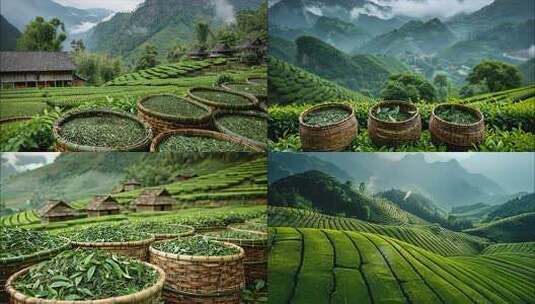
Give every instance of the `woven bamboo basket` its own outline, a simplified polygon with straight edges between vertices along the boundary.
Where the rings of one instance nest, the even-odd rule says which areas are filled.
[[[197,296],[217,296],[233,294],[239,292],[245,285],[243,261],[244,257],[244,250],[238,246],[230,243],[224,243],[225,245],[239,249],[241,253],[228,256],[198,256],[180,255],[163,252],[156,249],[153,244],[150,248],[150,262],[166,270],[168,275],[166,282],[166,287],[182,293]]]
[[[163,293],[166,304],[241,304],[241,296],[240,292],[238,292],[226,295],[210,296],[205,296],[193,295],[185,293],[180,292],[169,288],[165,288]]]
[[[70,112],[59,119],[54,123],[53,129],[53,133],[56,143],[55,148],[57,152],[92,152],[129,151],[147,151],[149,147],[152,137],[152,132],[150,126],[136,117],[129,114],[113,111],[101,109],[97,110],[90,110]],[[85,146],[69,142],[63,139],[60,134],[61,132],[62,125],[69,121],[77,118],[93,116],[98,116],[103,116],[107,115],[120,117],[133,120],[140,124],[143,128],[145,133],[143,139],[136,143],[123,147],[115,149],[107,147]]]
[[[151,152],[159,152],[159,145],[166,139],[171,136],[177,135],[195,137],[207,137],[235,143],[244,146],[244,152],[264,152],[263,150],[239,138],[225,134],[217,132],[207,130],[189,129],[184,129],[182,130],[178,130],[166,132],[159,135],[154,139],[151,145]],[[209,151],[202,151],[205,152],[211,152]]]
[[[374,144],[380,146],[387,146],[394,147],[419,140],[421,136],[422,123],[420,114],[417,107],[411,103],[402,101],[384,101],[374,106],[369,110],[368,123],[368,131],[371,139]],[[402,112],[414,112],[410,118],[404,121],[397,122],[393,122],[381,120],[375,116],[377,109],[384,107],[393,107],[398,106]]]
[[[155,136],[161,133],[174,130],[191,128],[198,129],[207,129],[211,128],[211,122],[212,110],[208,107],[196,101],[183,98],[170,94],[160,94],[158,95],[153,95],[145,97],[139,100],[137,104],[138,112],[138,117],[149,124]],[[143,104],[152,97],[166,96],[175,98],[185,103],[189,103],[205,110],[206,114],[196,118],[188,117],[182,117],[159,112],[148,108]]]
[[[358,129],[358,125],[353,108],[346,104],[334,103],[328,103],[315,106],[301,113],[299,120],[300,127],[299,128],[302,147],[304,151],[323,151],[327,152],[338,151],[342,151],[348,147],[356,136]],[[327,109],[330,108],[339,108],[347,110],[350,114],[344,119],[338,122],[325,126],[315,126],[307,124],[303,121],[305,116],[315,111]]]
[[[175,239],[179,237],[192,236],[195,232],[195,228],[190,226],[175,224],[170,225],[172,226],[183,227],[187,227],[188,229],[186,232],[173,234],[153,234],[155,238],[155,241],[166,240]]]
[[[238,89],[232,87],[232,85],[244,85],[257,86],[261,86],[259,85],[254,83],[248,82],[231,82],[229,83],[225,83],[221,85],[221,87],[227,90],[240,92],[246,94],[250,94],[254,96],[261,103],[265,104],[267,101],[267,94],[255,94],[243,91],[237,90]]]
[[[196,87],[188,90],[187,95],[191,98],[215,109],[230,110],[251,110],[255,109],[258,105],[258,99],[252,95],[228,90],[221,88]],[[230,104],[213,100],[209,100],[196,95],[196,93],[201,91],[205,91],[236,95],[244,98],[248,100],[248,103],[238,104]]]
[[[465,151],[483,142],[485,135],[485,129],[484,116],[479,110],[459,104],[440,104],[435,107],[432,112],[429,123],[429,129],[433,143],[438,144],[444,144],[448,146],[448,150],[453,151]],[[436,110],[441,107],[454,107],[474,114],[478,118],[477,122],[470,124],[461,124],[449,122],[442,119],[436,115]]]
[[[8,299],[8,294],[6,291],[6,283],[11,276],[15,273],[21,270],[30,266],[38,263],[52,258],[63,251],[69,248],[71,244],[69,240],[65,239],[66,243],[63,246],[49,250],[41,251],[28,255],[15,257],[11,258],[4,258],[0,259],[0,303],[7,303]]]
[[[252,145],[256,146],[261,149],[265,151],[267,148],[267,143],[254,140],[238,134],[224,127],[218,120],[219,119],[225,116],[249,116],[258,118],[268,120],[268,115],[263,113],[257,112],[240,112],[220,111],[216,111],[213,116],[214,126],[215,124],[216,129],[222,133],[239,138],[245,142],[249,142]],[[267,132],[266,134],[266,141],[267,139]]]
[[[163,270],[153,265],[146,263],[143,264],[154,269],[159,273],[158,281],[152,286],[134,294],[123,296],[97,300],[74,301],[54,300],[39,299],[26,296],[15,289],[13,285],[18,278],[29,271],[30,267],[23,269],[15,274],[8,280],[7,289],[11,297],[10,304],[160,304],[161,302],[162,292],[166,276]]]
[[[155,241],[155,237],[153,235],[148,239],[138,241],[120,242],[71,242],[75,247],[84,248],[89,248],[105,250],[111,252],[118,254],[132,257],[138,259],[142,261],[147,261],[149,256],[149,247],[151,243]]]
[[[256,231],[246,231],[255,234],[265,236],[265,239],[252,240],[250,239],[244,239],[226,238],[214,236],[207,234],[206,237],[219,241],[234,244],[244,249],[244,266],[246,281],[247,284],[251,283],[258,279],[267,281],[267,251],[268,237],[267,233],[264,233]]]

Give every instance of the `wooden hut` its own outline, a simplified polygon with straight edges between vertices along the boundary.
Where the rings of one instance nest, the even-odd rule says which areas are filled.
[[[66,52],[0,52],[0,88],[15,88],[61,86],[83,85],[85,80],[75,74],[76,66]]]
[[[69,220],[74,219],[82,215],[64,201],[58,200],[49,200],[39,211],[38,213],[41,219],[41,222],[45,223],[61,221]]]
[[[187,52],[187,57],[191,59],[201,60],[206,58],[210,55],[205,49],[201,48],[197,48],[188,53]]]
[[[134,201],[134,205],[137,212],[154,211],[167,211],[172,210],[174,204],[176,204],[176,201],[166,189],[162,188],[158,188],[156,189],[151,189],[143,191],[139,197]]]
[[[90,202],[86,210],[89,217],[95,217],[107,215],[111,215],[120,213],[120,206],[116,200],[112,197],[108,195],[104,196],[95,196]]]
[[[115,188],[112,192],[114,193],[118,193],[135,190],[141,188],[141,186],[142,186],[140,182],[133,178],[125,182],[121,185]]]
[[[185,173],[181,174],[180,174],[176,176],[175,176],[174,180],[177,181],[186,181],[191,179],[194,178],[198,177],[198,174],[194,173],[189,174]]]
[[[212,58],[225,57],[230,57],[234,55],[236,51],[235,49],[229,47],[229,46],[222,44],[220,44],[214,48],[210,54],[211,59]]]

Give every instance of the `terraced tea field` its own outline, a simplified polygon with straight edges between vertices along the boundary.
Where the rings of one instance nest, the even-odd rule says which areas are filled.
[[[364,232],[341,231],[320,229],[278,227],[272,229],[274,241],[269,260],[269,303],[481,303],[533,303],[533,295],[531,291],[535,288],[535,255],[531,253],[498,253],[490,255],[472,255],[453,257],[447,257],[387,236]]]

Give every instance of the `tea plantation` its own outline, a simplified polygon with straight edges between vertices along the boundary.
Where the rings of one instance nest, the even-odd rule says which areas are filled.
[[[269,260],[269,302],[274,303],[528,303],[533,303],[533,296],[532,292],[535,287],[535,254],[526,252],[508,252],[479,255],[478,254],[450,257],[435,253],[391,237],[375,233],[322,229],[278,227],[272,229],[274,243]]]

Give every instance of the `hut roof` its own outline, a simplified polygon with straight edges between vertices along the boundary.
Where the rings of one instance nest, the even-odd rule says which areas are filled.
[[[110,210],[119,210],[120,208],[117,201],[112,197],[110,195],[107,195],[103,196],[96,196],[91,200],[86,209],[87,210],[91,211]]]
[[[240,49],[257,49],[265,47],[265,43],[260,39],[258,38],[255,39],[246,41],[244,43],[240,45]]]
[[[134,178],[129,180],[125,182],[124,181],[124,185],[141,185],[141,183],[137,180]]]
[[[72,215],[76,214],[75,210],[68,204],[66,202],[59,200],[50,200],[45,203],[45,205],[39,210],[38,214],[41,216],[47,217],[52,216],[59,216],[68,214],[72,214]],[[59,207],[57,206],[62,206],[69,210],[69,212],[55,213],[53,212],[56,207]]]
[[[165,188],[157,188],[155,189],[150,189],[143,191],[139,197],[135,201],[135,205],[170,205],[175,203],[175,199],[171,195]]]
[[[0,52],[0,72],[21,72],[44,71],[75,71],[76,66],[67,53],[63,52]]]
[[[217,53],[224,54],[231,53],[235,51],[234,49],[227,46],[223,44],[218,44],[212,51],[212,53]]]

